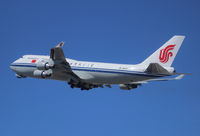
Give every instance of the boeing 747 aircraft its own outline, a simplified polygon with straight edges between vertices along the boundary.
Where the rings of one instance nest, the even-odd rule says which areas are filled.
[[[11,64],[10,67],[16,74],[18,78],[32,77],[34,78],[49,79],[65,81],[73,88],[79,88],[82,90],[88,90],[93,88],[102,87],[111,87],[111,85],[117,84],[121,89],[128,90],[136,88],[141,84],[153,81],[159,81],[178,80],[183,78],[184,74],[176,73],[175,69],[171,66],[182,43],[185,37],[186,36],[174,36],[151,55],[149,57],[139,64],[132,65],[122,64],[104,63],[94,62],[80,61],[66,58],[61,47],[65,44],[62,42],[50,50],[50,56],[32,55],[25,55],[21,58],[18,59]],[[174,75],[178,75],[174,78],[174,77],[168,78]]]

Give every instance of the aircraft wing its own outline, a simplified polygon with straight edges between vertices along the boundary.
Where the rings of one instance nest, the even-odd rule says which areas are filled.
[[[100,87],[100,85],[96,85],[89,83],[86,82],[74,73],[71,68],[69,63],[68,63],[66,59],[63,51],[61,47],[65,44],[62,42],[58,44],[58,45],[51,49],[50,56],[50,57],[54,63],[54,69],[55,76],[64,77],[63,79],[66,80],[67,78],[68,83],[71,87],[72,88],[81,88],[81,90],[88,90],[94,88]]]
[[[71,69],[70,65],[69,64],[66,60],[64,53],[61,47],[64,45],[64,42],[60,42],[58,45],[51,49],[50,54],[50,58],[53,60],[54,64],[54,70],[58,75],[59,73],[63,75],[64,74],[68,77],[72,78],[72,79],[77,81],[77,82],[82,80],[74,73],[73,72]]]

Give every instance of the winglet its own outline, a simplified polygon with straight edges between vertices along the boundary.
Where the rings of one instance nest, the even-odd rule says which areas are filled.
[[[64,46],[64,42],[63,41],[61,42],[57,45],[56,44],[56,48],[59,48]]]
[[[50,53],[50,58],[53,60],[57,59],[58,60],[65,60],[65,58],[62,48],[61,48],[64,44],[64,42],[61,42],[58,44],[53,48],[51,48]]]

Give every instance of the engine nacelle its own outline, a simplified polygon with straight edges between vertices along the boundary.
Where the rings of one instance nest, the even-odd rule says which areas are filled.
[[[136,88],[137,88],[138,85],[134,84],[120,84],[119,87],[120,85],[120,89],[125,90],[130,90]]]
[[[54,62],[50,59],[45,61],[44,60],[40,61],[36,64],[37,69],[42,70],[48,70],[52,68],[53,68],[54,64]]]
[[[40,78],[44,78],[51,77],[52,73],[53,73],[51,69],[45,71],[39,70],[35,70],[33,73],[34,76]]]

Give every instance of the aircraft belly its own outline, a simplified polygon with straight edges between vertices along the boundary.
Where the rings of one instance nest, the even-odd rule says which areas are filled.
[[[72,71],[76,74],[82,78],[80,79],[82,79],[88,82],[95,84],[124,84],[132,82],[140,81],[148,79],[151,79],[148,77],[135,75],[133,74],[126,74],[110,73],[98,72],[82,71]],[[83,76],[84,75],[86,76]]]

